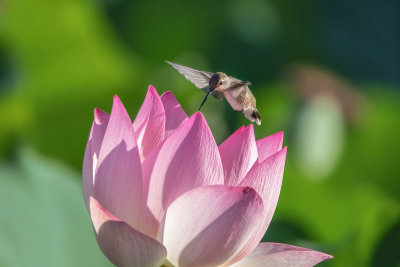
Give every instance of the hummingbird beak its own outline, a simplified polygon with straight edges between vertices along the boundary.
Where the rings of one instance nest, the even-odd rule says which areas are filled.
[[[201,108],[203,106],[206,101],[208,97],[213,91],[214,90],[209,90],[207,94],[201,104],[199,108],[199,112]]]

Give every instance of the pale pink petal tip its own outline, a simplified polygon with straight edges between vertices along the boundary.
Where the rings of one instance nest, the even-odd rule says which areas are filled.
[[[219,150],[224,170],[225,180],[225,184],[230,185],[238,185],[246,175],[253,165],[257,160],[258,156],[254,133],[254,129],[252,125],[247,126],[246,128],[242,127],[240,128],[219,146]]]
[[[98,108],[95,108],[94,111],[94,118],[95,122],[97,125],[101,125],[108,122],[109,116],[109,114]]]
[[[150,84],[148,87],[148,91],[151,91],[153,93],[157,93],[155,94],[159,95],[157,91],[154,86]]]
[[[243,131],[246,127],[243,125],[234,133],[235,134],[237,132],[239,132]]]
[[[154,102],[154,99],[158,99],[160,97],[155,87],[151,85],[148,86],[148,90],[147,94],[151,94],[153,98],[153,100]]]
[[[146,158],[149,153],[159,144],[164,140],[165,130],[165,113],[163,105],[158,93],[154,87],[150,85],[144,101],[133,123],[133,128],[135,132],[135,136],[137,140],[142,161]]]
[[[256,141],[256,142],[258,153],[259,159],[258,157],[258,162],[261,162],[278,151],[282,149],[282,147],[284,134],[282,131],[266,137]]]
[[[196,111],[189,119],[191,122],[192,120],[192,125],[195,127],[193,128],[200,127],[201,131],[203,131],[202,135],[207,135],[209,140],[208,141],[213,143],[213,147],[214,146],[214,144],[217,149],[217,145],[215,141],[214,137],[204,116],[200,111]]]
[[[333,256],[320,252],[305,248],[289,245],[277,243],[270,243],[261,243],[245,258],[232,266],[237,267],[264,266],[276,266],[289,267],[293,266],[302,267],[306,267],[313,266],[325,260],[333,258]]]
[[[126,110],[122,102],[118,96],[116,95],[114,95],[113,102],[112,113],[116,112],[115,113],[123,115],[125,118],[129,118],[129,122],[130,120],[130,119],[129,115]]]
[[[200,111],[197,111],[189,117],[189,121],[191,121],[191,124],[199,126],[201,125],[204,129],[204,130],[208,130],[208,133],[211,134],[212,139],[213,137],[212,133],[204,116]]]
[[[175,99],[175,97],[171,91],[166,91],[160,96],[163,97],[163,96],[167,98],[174,97]]]
[[[198,118],[196,117],[202,118],[202,121],[203,119],[205,123],[206,122],[205,118],[201,111],[198,111],[194,113],[191,117]]]
[[[165,139],[185,121],[189,118],[188,117],[175,97],[170,91],[166,91],[160,98],[164,107],[166,120],[165,125]]]
[[[174,109],[178,107],[180,108],[182,112],[184,112],[180,105],[178,101],[175,97],[173,93],[170,91],[165,91],[160,97],[162,102],[164,106],[164,109],[167,110]]]
[[[113,99],[113,103],[120,102],[121,102],[120,97],[119,99],[118,95],[114,95]]]
[[[137,231],[124,222],[121,221],[112,215],[99,204],[97,200],[91,197],[90,202],[90,206],[91,216],[96,235],[96,239],[100,248],[110,261],[117,266],[160,266],[166,257],[167,253],[165,247],[157,241]]]

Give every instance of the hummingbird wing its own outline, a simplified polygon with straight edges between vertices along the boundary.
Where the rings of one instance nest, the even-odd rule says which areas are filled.
[[[186,79],[190,81],[197,87],[201,89],[208,86],[209,85],[209,81],[214,73],[209,72],[196,70],[185,66],[174,63],[167,61],[165,61],[173,67],[180,73],[185,76]]]
[[[184,75],[186,79],[192,82],[195,86],[199,88],[203,91],[208,93],[209,89],[209,80],[210,80],[214,73],[203,71],[197,70],[181,65],[171,62],[167,61],[165,61],[177,70],[180,74]],[[224,97],[224,93],[217,91],[213,91],[213,93],[211,94],[214,98],[221,99]]]

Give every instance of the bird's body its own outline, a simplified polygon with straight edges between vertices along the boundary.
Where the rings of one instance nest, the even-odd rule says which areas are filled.
[[[249,88],[250,82],[240,80],[229,76],[224,73],[220,72],[215,73],[197,70],[168,61],[166,62],[176,69],[197,87],[208,93],[200,107],[202,106],[210,94],[217,99],[221,99],[225,97],[232,108],[237,111],[241,111],[251,122],[256,122],[259,126],[261,123],[261,118],[256,108],[256,99]]]

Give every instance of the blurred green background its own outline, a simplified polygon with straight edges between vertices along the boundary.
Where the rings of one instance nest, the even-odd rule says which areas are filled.
[[[118,94],[133,118],[140,107],[150,83],[161,93],[168,90],[173,92],[189,116],[196,111],[204,95],[163,61],[168,60],[203,70],[224,72],[241,79],[251,81],[263,122],[261,127],[255,126],[256,137],[260,138],[279,131],[286,131],[284,144],[289,146],[281,195],[273,221],[263,240],[299,245],[333,254],[335,258],[319,266],[400,266],[400,11],[400,1],[356,0],[343,1],[315,0],[296,1],[292,0],[175,1],[71,0],[6,0],[0,2],[0,119],[0,266],[111,266],[97,247],[81,194],[80,173],[84,151],[95,107],[110,112],[113,94]],[[233,112],[226,101],[210,99],[202,110],[219,144],[247,120],[239,113]]]

